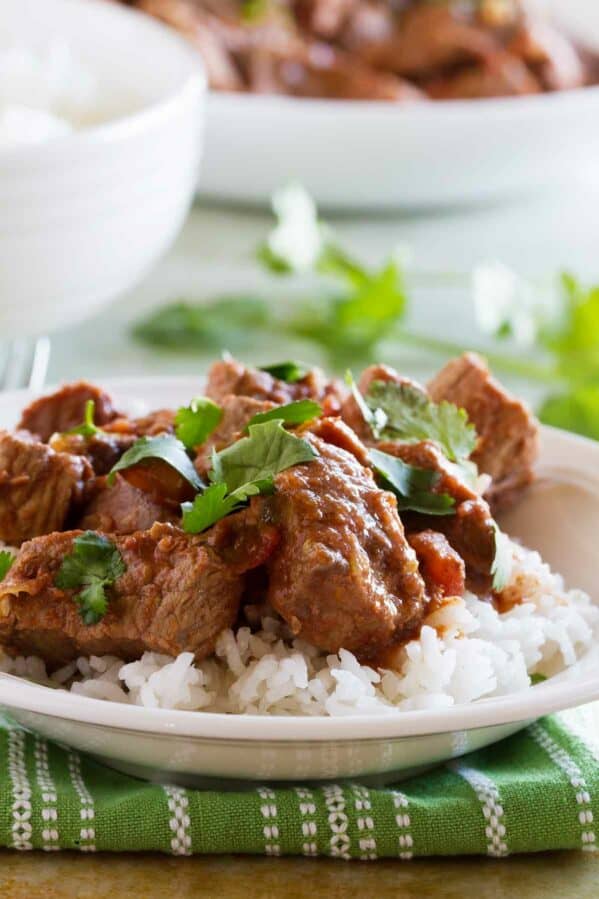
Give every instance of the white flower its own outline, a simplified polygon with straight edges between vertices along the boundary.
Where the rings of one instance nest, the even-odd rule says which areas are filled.
[[[474,309],[478,325],[485,334],[495,335],[506,328],[517,343],[526,346],[532,345],[536,339],[538,303],[535,292],[530,283],[499,261],[477,265],[474,269],[472,277]]]
[[[325,230],[318,220],[317,208],[312,198],[300,184],[290,184],[273,195],[272,206],[278,222],[268,238],[267,243],[269,250],[277,257],[287,263],[293,271],[308,271],[314,267],[322,253],[325,237]]]

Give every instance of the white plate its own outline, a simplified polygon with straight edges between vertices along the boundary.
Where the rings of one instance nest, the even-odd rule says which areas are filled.
[[[393,716],[337,718],[237,716],[209,713],[152,709],[107,702],[39,686],[12,676],[0,675],[0,705],[19,722],[49,738],[92,753],[108,764],[143,777],[202,784],[206,778],[262,780],[316,780],[347,777],[389,780],[490,744],[515,732],[539,716],[599,698],[599,644],[573,668],[527,691],[439,711],[399,712]],[[505,523],[513,534],[537,549],[565,575],[570,586],[579,585],[599,599],[596,583],[596,536],[599,526],[599,445],[552,429],[544,429],[539,482]],[[106,384],[122,407],[138,412],[163,405],[177,406],[202,389],[199,378],[151,379],[122,379]],[[24,391],[0,395],[0,425],[13,426],[27,397]]]
[[[274,190],[291,179],[301,181],[321,206],[342,209],[446,206],[491,200],[551,185],[557,180],[595,168],[599,150],[599,86],[568,92],[521,98],[403,105],[384,102],[337,101],[213,93],[209,96],[206,156],[202,179],[202,193],[215,198],[264,204]],[[571,31],[599,48],[599,4],[590,0],[535,0]]]

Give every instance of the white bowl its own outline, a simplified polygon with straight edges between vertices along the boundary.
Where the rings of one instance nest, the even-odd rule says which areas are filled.
[[[198,181],[205,77],[199,56],[176,34],[145,16],[115,4],[93,0],[45,0],[31,4],[22,0],[1,0],[0,31],[27,46],[48,46],[54,36],[64,41],[97,81],[102,100],[97,110],[99,122],[74,133],[39,144],[0,149],[0,314],[3,336],[50,330],[84,317],[134,284],[169,246],[182,225]]]
[[[205,785],[206,779],[296,781],[352,777],[384,782],[490,744],[512,734],[540,716],[599,698],[599,645],[595,646],[572,668],[542,684],[522,692],[437,711],[399,712],[395,715],[335,718],[244,716],[144,708],[97,700],[35,685],[10,675],[0,675],[0,706],[22,724],[50,738],[91,753],[109,765],[149,779]],[[513,534],[540,551],[565,577],[570,586],[580,586],[598,600],[596,573],[596,536],[599,526],[599,444],[544,427],[539,473],[541,480],[503,525]],[[106,384],[122,407],[140,413],[145,409],[185,403],[202,388],[198,378],[156,379],[125,379]],[[23,391],[0,395],[0,426],[13,426],[27,397]]]
[[[549,186],[559,179],[597,168],[599,153],[599,86],[559,93],[519,98],[410,104],[302,99],[274,96],[210,93],[208,105],[208,134],[202,193],[223,199],[255,203],[266,203],[273,191],[291,179],[299,180],[323,207],[342,209],[449,206],[491,200]],[[599,4],[586,0],[536,0],[570,30],[599,48]]]

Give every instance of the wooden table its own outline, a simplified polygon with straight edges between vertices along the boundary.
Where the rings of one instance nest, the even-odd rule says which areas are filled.
[[[269,859],[225,856],[181,859],[152,855],[133,854],[88,856],[70,853],[21,853],[5,851],[0,853],[0,897],[11,899],[151,899],[189,899],[199,897],[214,899],[305,899],[385,899],[389,897],[405,899],[514,899],[595,899],[599,894],[599,857],[578,853],[562,853],[517,857],[500,861],[481,859],[441,859],[406,862],[386,861],[371,863],[294,859]]]

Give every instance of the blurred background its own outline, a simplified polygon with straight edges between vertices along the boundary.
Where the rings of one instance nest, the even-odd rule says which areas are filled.
[[[199,373],[223,350],[262,365],[291,357],[342,371],[380,358],[422,378],[464,347],[487,352],[496,370],[529,398],[549,422],[599,438],[599,289],[599,163],[599,7],[588,0],[442,0],[137,0],[3,0],[0,15],[0,302],[11,385],[26,383],[38,337],[51,336],[47,381]]]

